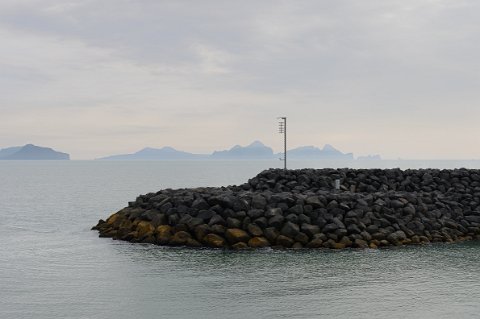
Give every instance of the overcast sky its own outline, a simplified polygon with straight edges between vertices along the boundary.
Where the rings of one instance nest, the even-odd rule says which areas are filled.
[[[134,152],[144,147],[172,146],[178,149],[201,153],[228,148],[235,144],[245,145],[257,139],[279,151],[283,145],[281,136],[277,132],[277,116],[288,116],[289,147],[331,144],[343,151],[362,155],[379,153],[385,158],[433,159],[480,158],[480,2],[463,0],[431,0],[215,1],[104,0],[100,1],[0,0],[0,148],[29,143],[50,147],[70,153],[73,159],[88,159],[113,154]]]

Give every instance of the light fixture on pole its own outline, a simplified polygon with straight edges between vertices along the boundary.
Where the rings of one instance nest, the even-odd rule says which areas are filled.
[[[287,167],[287,118],[285,117],[279,117],[278,119],[282,120],[279,123],[279,133],[284,135],[284,155],[283,153],[284,168],[286,171]]]

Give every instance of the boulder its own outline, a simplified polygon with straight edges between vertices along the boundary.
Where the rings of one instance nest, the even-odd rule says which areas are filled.
[[[288,210],[291,213],[297,215],[303,214],[304,210],[303,205],[296,204],[298,205],[295,205]]]
[[[195,237],[197,241],[202,241],[205,236],[209,233],[211,232],[211,227],[210,229],[209,225],[203,224],[201,225],[197,225],[199,226],[195,227],[194,232],[193,232]]]
[[[248,242],[248,246],[252,248],[262,248],[270,246],[270,244],[268,240],[264,237],[252,237]]]
[[[299,232],[294,238],[295,241],[301,243],[303,245],[307,244],[309,241],[309,237],[305,234],[301,232]]]
[[[290,238],[295,238],[296,235],[300,232],[299,227],[298,225],[291,222],[286,222],[282,228],[280,232],[283,235]]]
[[[323,240],[319,238],[314,238],[308,243],[306,247],[309,248],[321,248],[323,243]]]
[[[247,214],[251,219],[255,219],[263,216],[264,215],[264,211],[260,209],[252,209],[248,211]]]
[[[262,229],[258,226],[254,224],[248,224],[247,229],[250,234],[255,237],[258,237],[263,235],[263,233]]]
[[[290,238],[283,235],[279,235],[276,239],[276,244],[283,247],[288,248],[292,247],[294,243],[294,240]]]
[[[226,244],[225,239],[216,234],[210,233],[203,238],[203,242],[208,246],[214,248],[222,248],[226,246]]]
[[[310,205],[314,208],[324,207],[323,203],[321,202],[319,197],[317,196],[310,196],[305,199],[305,203],[308,205]]]
[[[252,201],[251,205],[253,208],[261,210],[264,209],[267,204],[267,202],[265,198],[261,195],[259,194],[252,196]]]
[[[278,208],[270,208],[265,211],[264,215],[266,218],[270,218],[277,215],[281,216],[283,215],[282,210],[283,209],[276,207]]]
[[[234,218],[229,217],[226,221],[227,223],[227,228],[241,228],[242,224],[243,223],[239,220]]]
[[[210,208],[210,205],[202,198],[196,198],[198,199],[194,200],[191,207],[194,209],[199,210],[206,210]]]
[[[320,227],[316,225],[313,225],[305,223],[301,225],[301,231],[310,237],[312,237],[316,234],[320,233]]]
[[[189,240],[192,239],[190,234],[187,232],[183,231],[179,231],[174,234],[170,240],[169,244],[175,246],[179,246],[186,245]]]
[[[387,238],[388,242],[389,242],[394,245],[401,245],[402,243],[406,238],[406,236],[404,232],[400,230],[399,230],[388,235]]]
[[[247,243],[249,241],[250,237],[244,230],[236,228],[231,228],[233,229],[227,229],[225,233],[225,236],[228,242],[233,245],[239,242],[243,242]]]
[[[202,221],[208,223],[210,219],[214,216],[219,216],[217,215],[216,215],[215,211],[209,210],[200,210],[197,216],[197,218],[204,220]]]
[[[268,225],[272,226],[278,229],[282,226],[284,221],[284,217],[281,215],[277,215],[272,217],[268,220]]]
[[[328,223],[330,224],[325,225],[323,228],[322,232],[325,233],[334,233],[338,228],[339,230],[339,226],[337,224],[333,223]]]
[[[472,215],[468,216],[463,217],[466,218],[464,219],[470,222],[474,222],[475,223],[480,224],[480,216]]]
[[[369,247],[368,243],[364,240],[360,239],[355,239],[354,244],[353,242],[353,246],[357,248],[361,248],[364,249]]]
[[[215,215],[211,217],[208,223],[208,225],[215,225],[217,224],[225,226],[226,225],[226,221],[225,220],[222,216],[218,215]]]
[[[254,223],[258,226],[263,229],[267,227],[268,226],[268,222],[266,218],[262,216],[263,217],[260,217],[254,220]]]
[[[112,214],[110,217],[108,217],[106,221],[107,225],[114,225],[117,220],[119,220],[119,214],[117,213]]]
[[[141,237],[145,236],[149,234],[152,234],[155,229],[152,224],[148,221],[143,221],[139,222],[136,228],[136,229],[138,233],[138,238],[143,238]]]
[[[276,238],[278,237],[279,233],[276,228],[272,227],[269,227],[264,230],[264,236],[271,242],[275,242]]]
[[[190,230],[194,230],[198,225],[200,225],[204,224],[204,219],[196,217],[192,218],[191,218],[186,224]]]
[[[225,232],[227,228],[222,225],[220,225],[216,224],[218,225],[212,225],[210,228],[211,232],[219,235],[223,235]]]

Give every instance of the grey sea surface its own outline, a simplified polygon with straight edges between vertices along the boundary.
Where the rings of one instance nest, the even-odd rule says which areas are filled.
[[[267,250],[235,252],[216,250],[171,248],[122,242],[98,237],[98,233],[90,230],[97,222],[122,208],[138,195],[163,189],[203,186],[217,186],[243,183],[264,169],[283,165],[278,161],[200,161],[136,162],[72,161],[68,162],[0,161],[0,318],[294,318],[480,318],[480,243],[475,242],[370,250],[327,251],[323,250]],[[290,162],[291,168],[353,167],[448,168],[462,167],[480,168],[480,161],[376,161],[318,162]]]

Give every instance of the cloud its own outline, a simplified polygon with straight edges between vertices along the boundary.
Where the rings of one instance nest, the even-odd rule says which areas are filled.
[[[421,0],[367,1],[245,1],[236,3],[217,1],[132,1],[124,0],[88,1],[6,1],[0,2],[0,133],[2,146],[29,142],[33,136],[44,145],[56,142],[59,149],[68,147],[74,158],[92,158],[120,150],[154,146],[171,145],[198,152],[206,152],[259,139],[281,149],[281,141],[275,134],[276,116],[287,115],[292,126],[290,140],[292,145],[331,143],[344,150],[359,153],[381,153],[386,157],[480,157],[480,152],[471,147],[480,131],[474,121],[480,114],[476,105],[479,98],[480,64],[477,57],[480,50],[477,22],[480,5],[473,1]],[[444,144],[456,146],[454,154]]]

